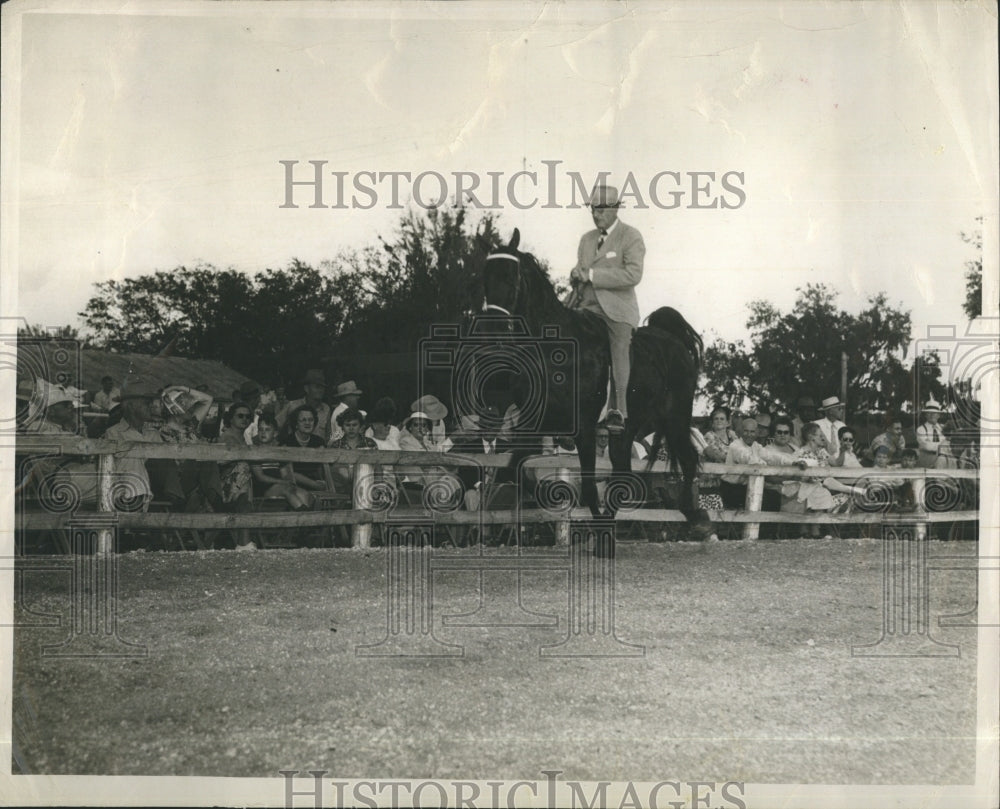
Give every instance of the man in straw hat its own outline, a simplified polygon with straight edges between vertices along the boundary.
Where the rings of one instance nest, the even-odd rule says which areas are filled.
[[[916,436],[919,449],[919,465],[926,468],[953,468],[955,464],[949,441],[939,422],[943,411],[939,403],[931,398],[922,409],[923,421],[916,429]]]
[[[363,390],[359,389],[354,380],[349,380],[338,385],[334,395],[338,402],[332,411],[330,418],[328,446],[344,437],[344,431],[337,421],[340,414],[350,408],[357,410],[366,418],[368,413],[359,407],[361,397]]]
[[[824,441],[824,447],[830,455],[836,453],[839,447],[839,430],[847,425],[843,420],[846,408],[837,396],[831,396],[822,400],[820,410],[824,416],[812,423],[819,425]]]
[[[151,404],[160,394],[159,387],[149,380],[132,377],[123,386],[121,397],[122,419],[105,430],[103,438],[112,441],[154,443],[162,443],[162,437],[159,432],[151,423]],[[152,496],[152,486],[147,464],[143,459],[126,457],[118,460],[115,466],[115,476],[123,494],[120,505],[127,510],[145,509]],[[167,459],[152,459],[148,462],[157,475],[169,480],[171,485],[165,487],[172,491],[180,487],[175,463]]]
[[[579,243],[577,262],[570,275],[573,292],[567,305],[596,313],[608,325],[611,353],[611,381],[606,420],[610,432],[621,432],[626,416],[626,394],[630,369],[629,349],[632,335],[639,322],[639,312],[635,290],[642,277],[645,248],[640,232],[617,218],[620,203],[618,188],[600,184],[593,189],[590,202],[591,215],[596,228],[584,234]]]

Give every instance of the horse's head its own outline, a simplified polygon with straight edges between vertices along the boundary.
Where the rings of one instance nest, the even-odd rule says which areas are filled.
[[[525,303],[525,291],[521,268],[521,260],[517,248],[519,241],[519,230],[515,228],[509,244],[493,251],[486,258],[484,272],[484,312],[509,316],[518,313]]]

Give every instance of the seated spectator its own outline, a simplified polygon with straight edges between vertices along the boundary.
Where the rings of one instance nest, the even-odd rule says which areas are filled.
[[[610,434],[606,422],[602,420],[597,426],[595,436],[595,440],[596,458],[608,458],[608,449],[610,438]]]
[[[379,450],[399,450],[400,429],[394,425],[396,418],[396,404],[390,397],[383,397],[376,402],[370,421],[371,425],[364,434],[374,440]]]
[[[290,478],[290,469],[278,461],[263,461],[249,464],[255,485],[259,485],[262,497],[284,497],[289,506],[295,510],[309,510],[315,506],[315,497],[309,491],[294,484]],[[278,442],[278,425],[273,413],[265,411],[261,416],[258,423],[258,430],[255,440],[255,446],[276,446]]]
[[[329,437],[331,408],[324,400],[326,389],[325,375],[318,369],[311,369],[306,372],[302,384],[304,396],[299,399],[288,401],[283,408],[276,413],[279,426],[288,435],[295,432],[296,426],[288,424],[289,415],[303,405],[308,405],[314,413],[316,422],[313,427],[312,432],[319,436],[324,446]]]
[[[706,444],[703,456],[706,461],[721,463],[725,462],[729,444],[738,437],[736,433],[730,426],[731,411],[725,407],[717,407],[711,414],[709,431],[704,434],[704,439]]]
[[[159,428],[164,443],[188,443],[201,441],[199,427],[210,409],[213,399],[212,395],[180,385],[165,387],[160,398],[165,416],[164,424]]]
[[[343,435],[331,444],[331,448],[340,449],[378,449],[376,442],[362,433],[364,425],[364,417],[363,412],[352,407],[349,407],[340,411],[337,417],[337,426]],[[337,464],[332,467],[332,471],[338,481],[349,487],[353,479],[354,464],[345,465]]]
[[[337,417],[337,425],[343,435],[329,446],[333,448],[342,449],[378,449],[376,442],[362,433],[365,417],[364,412],[351,407],[349,407],[340,411]]]
[[[72,456],[51,456],[31,457],[26,462],[27,472],[23,480],[16,488],[16,492],[37,496],[44,502],[49,497],[59,498],[64,486],[69,486],[79,497],[79,502],[91,506],[97,506],[97,468],[95,462]],[[37,434],[75,436],[79,435],[77,411],[80,405],[79,399],[63,386],[51,385],[45,382],[44,402],[45,406],[42,418],[32,423],[30,432]]]
[[[119,388],[115,386],[112,376],[104,376],[101,380],[101,389],[95,393],[93,400],[93,404],[95,408],[106,412],[111,410],[112,406],[121,401],[121,392]]]
[[[785,416],[777,416],[772,422],[770,443],[764,446],[759,454],[765,465],[770,466],[781,466],[793,463],[796,450],[792,445],[793,425],[791,419]],[[774,478],[766,478],[765,483],[765,490],[762,508],[773,511],[780,510],[784,488],[784,483]]]
[[[433,451],[433,442],[430,437],[431,421],[426,414],[421,411],[413,411],[402,424],[399,440],[399,448],[404,451]]]
[[[423,412],[431,422],[431,426],[426,438],[433,451],[446,452],[450,449],[451,442],[446,433],[445,420],[448,414],[448,408],[433,395],[426,395],[411,403],[411,412]]]
[[[863,466],[855,453],[855,436],[854,431],[850,428],[845,426],[838,430],[838,450],[836,455],[831,457],[830,462],[830,466],[839,467],[846,467],[850,468]]]
[[[917,451],[913,449],[905,449],[899,454],[900,463],[889,463],[892,456],[890,447],[881,443],[874,451],[874,469],[901,468],[916,468],[918,457]],[[915,495],[912,481],[908,480],[901,481],[886,481],[886,485],[891,486],[893,493],[893,509],[897,511],[913,511],[916,507]]]
[[[421,411],[413,411],[403,423],[399,439],[399,448],[404,451],[419,452],[438,451],[430,436],[431,421],[426,414]],[[440,476],[435,470],[418,467],[401,467],[397,472],[401,477],[402,483],[417,487],[421,487]]]
[[[764,410],[760,410],[752,416],[758,425],[758,441],[762,446],[766,446],[770,441],[770,435],[772,419],[771,415]]]
[[[339,385],[336,390],[335,397],[338,401],[331,414],[331,422],[329,426],[329,435],[328,446],[333,446],[336,441],[343,437],[344,431],[339,422],[339,416],[347,409],[358,410],[364,419],[367,415],[366,411],[358,409],[363,392],[352,379]]]
[[[166,464],[158,463],[158,459],[150,459],[147,463],[140,458],[123,457],[115,460],[114,485],[116,491],[115,508],[128,511],[146,510],[153,494],[152,478],[167,483],[170,490],[177,491],[180,487],[175,463],[166,458]],[[153,402],[159,400],[159,391],[152,383],[139,379],[132,379],[126,384],[121,396],[121,419],[107,428],[102,437],[111,441],[150,443],[162,443],[159,426],[151,421]]]
[[[732,440],[728,446],[725,461],[726,465],[765,465],[761,456],[762,446],[756,441],[758,426],[753,418],[745,418],[741,424],[741,436]],[[723,475],[720,487],[723,501],[727,508],[740,509],[745,507],[748,479],[746,475],[728,473]]]
[[[505,441],[498,436],[503,424],[503,418],[495,408],[487,408],[484,413],[469,417],[476,424],[476,431],[455,439],[450,450],[452,454],[481,455],[494,455],[509,451],[509,447]],[[482,488],[491,484],[507,482],[513,479],[509,468],[481,467],[465,465],[458,467],[457,476],[464,489],[464,499],[467,510],[476,511],[484,504],[482,500]]]
[[[280,440],[281,445],[302,448],[321,448],[325,446],[323,438],[315,432],[317,416],[317,412],[311,405],[301,404],[288,414],[284,435]],[[295,485],[312,492],[328,491],[322,463],[296,462],[291,465],[291,480]]]
[[[184,459],[175,463],[179,475],[163,474],[163,487],[157,487],[157,493],[170,501],[173,508],[187,512],[223,511],[224,507],[221,478],[218,464],[210,461],[200,461],[193,459]],[[159,429],[161,440],[165,443],[199,444],[207,443],[200,434],[200,426],[208,412],[213,400],[209,394],[182,386],[169,386],[162,391],[160,399],[166,419]],[[163,458],[164,465],[172,462]]]
[[[890,447],[884,445],[880,445],[874,449],[874,468],[879,469],[885,469],[895,466],[899,464],[891,464],[891,457],[892,455]]]
[[[274,401],[270,408],[272,412],[276,415],[286,410],[288,403],[285,385],[279,384],[273,388],[273,393]],[[280,423],[279,428],[280,431]]]
[[[814,478],[798,481],[787,481],[783,489],[782,511],[789,511],[797,513],[820,512],[829,512],[845,509],[849,504],[851,495],[856,493],[853,488],[842,483],[835,478],[829,477],[820,481]],[[824,441],[819,424],[811,423],[804,426],[802,433],[804,443],[794,457],[794,463],[801,468],[826,467],[830,466],[830,456],[824,446]],[[813,523],[808,526],[809,534],[814,538],[820,538],[820,525]]]
[[[901,455],[906,448],[903,426],[901,419],[896,415],[891,414],[886,417],[885,425],[886,429],[872,440],[870,447],[870,453],[874,461],[874,455],[879,447],[886,447],[889,452],[887,462],[891,464],[899,463]]]
[[[838,431],[847,424],[843,421],[845,416],[846,408],[836,395],[823,399],[820,409],[822,417],[814,421],[821,429],[822,447],[831,455],[838,451]]]
[[[248,446],[252,445],[258,428],[258,418],[261,411],[261,387],[250,379],[240,385],[237,398],[233,402],[241,402],[250,408],[252,415],[251,421],[244,431],[244,443]]]
[[[772,466],[783,465],[789,463],[796,450],[792,443],[793,435],[793,423],[787,416],[778,416],[772,422],[769,443],[765,446],[760,454],[765,463]]]
[[[926,468],[954,468],[955,460],[951,450],[948,438],[940,422],[942,410],[939,404],[931,398],[922,411],[924,421],[916,429],[920,465]]]
[[[900,454],[900,467],[909,469],[916,468],[919,459],[918,452],[911,448],[907,448]]]
[[[222,483],[222,500],[225,505],[241,501],[249,502],[251,491],[251,473],[247,461],[235,461],[220,466],[219,472]],[[246,429],[254,415],[250,405],[242,402],[236,402],[230,406],[223,418],[223,428],[220,434],[220,442],[234,448],[242,448],[246,446],[245,439]]]
[[[817,416],[817,412],[815,402],[811,397],[803,396],[798,399],[796,407],[796,414],[792,421],[793,431],[791,443],[793,447],[800,448],[803,444],[803,440],[801,434],[803,426],[816,420]]]
[[[261,393],[257,408],[262,413],[266,412],[272,415],[276,413],[278,401],[275,389],[271,388],[264,388]]]

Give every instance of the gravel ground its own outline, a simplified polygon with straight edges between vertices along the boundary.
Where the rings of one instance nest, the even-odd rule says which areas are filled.
[[[386,637],[386,554],[338,549],[131,553],[118,556],[120,638],[146,646],[147,656],[122,659],[45,657],[40,649],[69,635],[69,571],[25,571],[22,607],[64,616],[62,628],[21,627],[15,633],[14,687],[15,771],[43,774],[106,774],[276,776],[278,769],[326,769],[338,777],[538,779],[542,769],[561,769],[566,779],[655,780],[672,776],[765,783],[887,784],[972,782],[974,774],[976,671],[974,629],[937,627],[938,616],[968,610],[976,603],[973,572],[930,570],[930,613],[934,638],[961,647],[957,657],[852,657],[851,645],[875,642],[882,631],[882,553],[879,541],[859,540],[621,544],[616,562],[616,629],[619,639],[645,648],[638,657],[541,658],[538,647],[558,643],[567,633],[567,575],[560,570],[522,572],[520,603],[532,611],[557,616],[558,626],[444,626],[442,616],[476,610],[481,593],[477,572],[440,570],[433,576],[433,632],[442,643],[462,645],[461,657],[359,657],[355,648]],[[487,573],[490,597],[517,599],[517,573]],[[975,543],[930,542],[928,557],[975,555]],[[442,550],[434,558],[459,558],[475,551]]]

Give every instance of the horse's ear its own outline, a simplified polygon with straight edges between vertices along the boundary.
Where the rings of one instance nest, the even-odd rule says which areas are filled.
[[[518,247],[519,243],[520,237],[519,229],[515,227],[510,241],[508,247],[512,251],[516,251]]]

